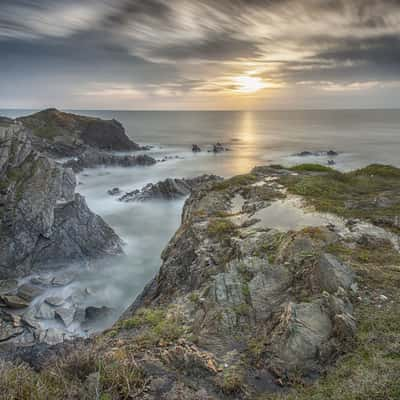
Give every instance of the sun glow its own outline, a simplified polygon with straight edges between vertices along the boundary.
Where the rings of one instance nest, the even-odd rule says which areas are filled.
[[[243,93],[253,93],[258,91],[266,87],[267,85],[261,78],[257,77],[248,76],[242,75],[244,76],[238,76],[232,79],[237,87],[236,91]]]

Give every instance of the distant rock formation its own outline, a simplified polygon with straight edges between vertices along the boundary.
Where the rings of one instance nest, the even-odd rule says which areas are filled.
[[[156,163],[155,159],[145,154],[135,155],[120,155],[94,149],[89,149],[80,154],[76,159],[70,160],[64,163],[64,167],[71,168],[76,174],[87,168],[94,168],[100,166],[120,166],[124,167],[139,166],[149,166]]]
[[[294,154],[294,156],[304,157],[313,156],[328,156],[333,157],[338,156],[339,153],[333,150],[329,150],[325,151],[303,151],[299,153]]]
[[[69,157],[79,155],[87,146],[98,149],[114,151],[131,151],[147,149],[140,146],[129,139],[121,123],[115,120],[105,120],[98,118],[84,116],[62,112],[54,108],[50,108],[25,117],[18,118],[17,120],[30,130],[33,136],[33,146],[38,150],[56,157]]]
[[[169,178],[156,184],[150,183],[145,186],[140,190],[135,190],[126,194],[119,198],[119,200],[124,202],[139,201],[146,201],[155,199],[162,200],[174,200],[188,195],[194,188],[198,188],[204,184],[223,180],[223,178],[213,175],[203,175],[194,178],[184,179],[173,179]]]

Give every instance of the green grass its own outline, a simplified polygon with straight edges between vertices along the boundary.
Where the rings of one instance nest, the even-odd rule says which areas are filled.
[[[290,168],[289,169],[293,171],[304,172],[330,172],[335,171],[331,168],[323,165],[318,164],[306,163],[305,164],[301,164]]]
[[[228,219],[211,219],[209,223],[208,222],[207,230],[208,234],[212,237],[221,239],[227,236],[233,235],[237,232],[237,228],[233,222],[232,222]]]
[[[347,173],[343,173],[330,169],[324,173],[317,175],[302,175],[296,176],[282,177],[280,181],[287,187],[289,192],[303,197],[319,211],[326,212],[331,212],[345,217],[362,218],[370,219],[385,216],[389,216],[400,215],[400,169],[382,165],[371,165],[371,166],[355,171]],[[377,197],[383,193],[390,197],[390,200],[399,198],[397,202],[392,203],[388,206],[377,207],[375,203]]]
[[[253,183],[257,181],[257,176],[253,174],[246,174],[244,175],[238,175],[233,177],[229,179],[226,179],[220,182],[215,183],[213,186],[213,190],[222,191],[222,190],[226,190],[231,188],[235,188],[248,185]]]

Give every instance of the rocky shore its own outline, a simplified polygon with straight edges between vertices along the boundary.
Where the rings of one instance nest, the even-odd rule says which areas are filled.
[[[7,398],[16,398],[22,378],[37,394],[37,398],[138,398],[146,400],[165,399],[261,399],[395,399],[400,390],[398,377],[400,344],[399,239],[400,170],[389,166],[374,165],[346,174],[321,165],[307,164],[288,169],[278,166],[258,167],[248,174],[194,188],[183,209],[181,225],[163,252],[160,271],[116,324],[109,330],[87,342],[77,341],[50,348],[32,348],[5,355],[8,361],[0,369],[0,382],[7,382]]]
[[[70,324],[75,317],[76,305],[74,301],[57,304],[41,296],[51,287],[67,286],[74,278],[70,271],[66,271],[66,266],[74,265],[75,269],[82,270],[97,260],[122,254],[122,240],[104,220],[89,209],[83,197],[75,192],[76,184],[75,176],[72,170],[61,166],[34,148],[31,135],[22,123],[9,120],[0,127],[0,304],[2,310],[0,317],[0,344],[5,345],[20,343],[25,345],[43,341],[52,343],[61,340],[54,330],[50,332],[42,329],[38,320],[58,318],[66,325]]]

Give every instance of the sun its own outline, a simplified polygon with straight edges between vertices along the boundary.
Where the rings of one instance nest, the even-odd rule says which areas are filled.
[[[242,75],[244,76],[238,76],[233,78],[234,83],[238,86],[236,90],[242,93],[253,93],[258,91],[266,87],[267,86],[266,84],[261,78],[257,77],[248,76]]]

